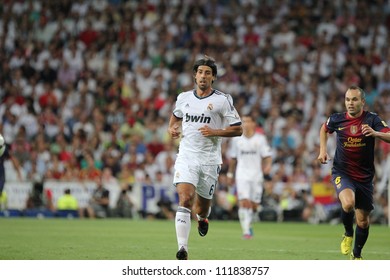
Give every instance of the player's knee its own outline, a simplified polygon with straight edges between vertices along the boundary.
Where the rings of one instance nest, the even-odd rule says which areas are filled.
[[[194,189],[190,186],[185,184],[183,185],[179,185],[177,186],[177,190],[179,201],[179,206],[185,207],[186,208],[191,209],[194,203],[195,193]]]
[[[241,208],[252,208],[252,204],[248,199],[244,199],[239,201],[241,202],[239,203]]]
[[[363,219],[361,220],[357,220],[357,224],[360,228],[365,229],[369,227],[369,220],[367,219]]]
[[[369,213],[362,211],[358,209],[357,210],[355,214],[356,214],[356,222],[357,226],[358,226],[363,229],[368,228],[370,223],[369,217]]]
[[[355,204],[353,200],[352,199],[348,199],[343,201],[342,206],[343,210],[348,213],[353,211],[355,206]]]
[[[179,197],[179,206],[185,207],[186,208],[191,209],[193,205],[193,197],[189,194],[180,194]]]
[[[190,200],[182,200],[184,201],[180,201],[179,206],[184,207],[190,209],[192,208],[192,204]]]

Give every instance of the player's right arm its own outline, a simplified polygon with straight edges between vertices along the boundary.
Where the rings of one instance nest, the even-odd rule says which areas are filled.
[[[180,137],[180,129],[182,121],[182,119],[177,117],[173,114],[172,114],[170,118],[168,129],[168,132],[173,139],[176,139]]]
[[[327,152],[327,144],[328,136],[325,128],[325,124],[323,124],[320,129],[320,150],[319,154],[318,159],[322,164],[326,164],[329,158],[329,156]]]
[[[229,163],[227,175],[227,182],[229,186],[233,185],[234,181],[234,174],[236,169],[237,163],[237,159],[235,158],[231,158],[229,161]]]

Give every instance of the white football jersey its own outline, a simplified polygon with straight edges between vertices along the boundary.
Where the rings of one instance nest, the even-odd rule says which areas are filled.
[[[232,97],[228,94],[215,90],[208,96],[203,98],[196,95],[196,90],[190,90],[182,93],[178,95],[173,114],[178,118],[182,119],[182,137],[180,143],[178,157],[184,157],[189,160],[201,164],[222,164],[221,145],[222,140],[221,137],[204,137],[198,129],[206,125],[214,129],[222,129],[230,125],[240,124],[241,120],[237,111],[233,105]]]
[[[252,137],[248,138],[243,135],[239,137],[233,138],[230,147],[229,152],[229,156],[236,159],[237,163],[235,176],[237,180],[243,179],[250,180],[263,181],[262,162],[262,158],[272,156],[271,148],[265,136],[256,132]]]

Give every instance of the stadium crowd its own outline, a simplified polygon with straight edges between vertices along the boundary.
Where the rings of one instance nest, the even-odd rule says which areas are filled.
[[[390,49],[388,45],[390,25],[390,2],[383,0],[370,1],[354,0],[345,1],[279,0],[190,0],[186,1],[148,0],[137,1],[113,0],[63,0],[55,1],[33,0],[3,0],[0,5],[0,130],[19,164],[16,168],[6,163],[7,181],[78,180],[93,180],[102,176],[107,180],[117,180],[123,189],[140,182],[172,181],[172,169],[178,143],[167,136],[167,125],[177,94],[193,87],[191,68],[194,60],[204,53],[216,59],[218,66],[216,87],[232,95],[241,114],[252,113],[259,125],[259,133],[265,133],[273,149],[273,172],[266,181],[261,218],[267,220],[303,220],[313,222],[328,222],[334,219],[335,198],[329,183],[330,164],[320,166],[317,160],[319,146],[318,129],[331,113],[343,110],[342,98],[348,86],[355,84],[367,91],[367,109],[377,112],[390,124]],[[376,146],[376,209],[373,215],[374,222],[387,223],[387,187],[390,170],[389,146],[382,144]],[[216,218],[235,218],[234,190],[226,185],[229,140],[224,141],[225,160],[216,197],[214,214]],[[172,217],[169,212],[163,217]]]

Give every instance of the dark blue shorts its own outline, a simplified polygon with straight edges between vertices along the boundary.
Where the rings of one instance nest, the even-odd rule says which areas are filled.
[[[352,180],[347,176],[341,173],[334,172],[332,175],[332,182],[335,188],[338,196],[342,190],[346,189],[350,189],[354,191],[355,195],[355,208],[364,210],[368,211],[372,211],[374,209],[373,202],[373,190],[374,188],[372,183],[363,183]]]

